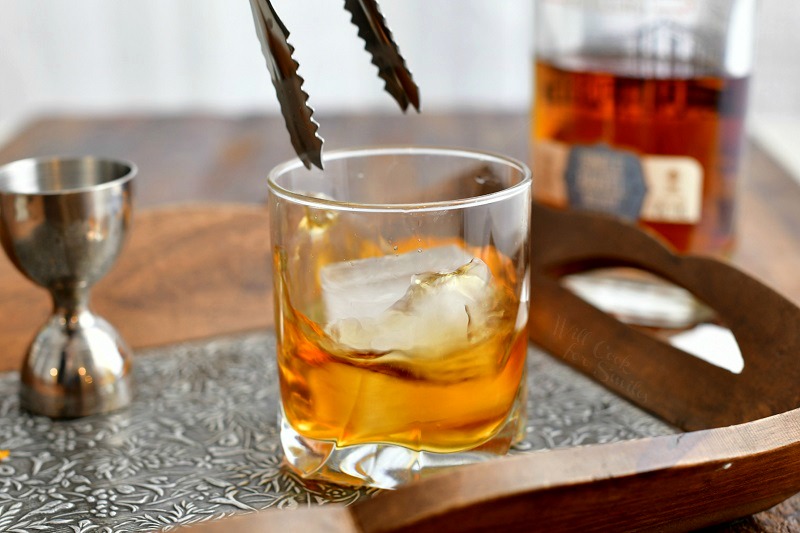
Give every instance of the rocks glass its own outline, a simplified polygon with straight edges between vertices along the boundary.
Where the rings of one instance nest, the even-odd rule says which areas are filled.
[[[325,171],[306,169],[298,159],[282,164],[271,172],[269,181],[281,402],[280,423],[282,445],[289,464],[304,476],[349,484],[392,488],[440,468],[474,462],[506,453],[523,426],[527,337],[530,186],[530,171],[521,163],[505,157],[476,151],[414,147],[389,147],[328,152],[324,160]]]

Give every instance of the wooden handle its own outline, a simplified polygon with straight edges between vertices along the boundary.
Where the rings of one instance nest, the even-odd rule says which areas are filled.
[[[768,508],[800,490],[799,412],[782,415],[781,420],[769,419],[738,426],[671,436],[538,452],[466,467],[451,474],[439,476],[353,506],[352,512],[364,533],[479,531],[629,531],[638,530],[685,531],[730,520]]]
[[[530,336],[534,342],[614,391],[680,428],[691,430],[736,424],[787,411],[800,406],[800,388],[795,386],[800,378],[800,310],[779,294],[728,264],[711,258],[676,255],[647,233],[605,215],[560,211],[534,204],[532,217],[533,237]],[[626,325],[589,304],[560,285],[559,278],[567,273],[588,270],[603,266],[633,266],[658,275],[688,290],[716,311],[735,336],[744,359],[744,371],[737,375],[696,358],[649,335]]]
[[[663,437],[537,452],[464,467],[447,474],[441,474],[349,507],[333,506],[292,511],[271,510],[220,523],[199,524],[192,529],[199,532],[236,531],[271,532],[286,531],[354,533],[408,533],[568,531],[596,532],[615,531],[688,531],[742,517],[771,507],[800,490],[800,409],[777,416],[736,426]]]

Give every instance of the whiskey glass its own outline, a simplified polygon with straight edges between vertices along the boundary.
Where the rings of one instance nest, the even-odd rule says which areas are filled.
[[[502,156],[470,150],[402,146],[335,151],[324,154],[324,170],[307,170],[298,159],[276,166],[269,177],[276,316],[277,354],[281,394],[280,426],[282,446],[289,466],[305,477],[347,484],[393,488],[434,471],[505,454],[523,429],[524,413],[531,176],[525,164]]]

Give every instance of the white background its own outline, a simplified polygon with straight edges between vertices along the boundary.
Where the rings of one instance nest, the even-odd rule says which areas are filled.
[[[276,102],[255,34],[248,0],[0,0],[0,135],[40,113],[113,113],[206,111],[237,113],[277,112]],[[525,110],[530,101],[530,59],[533,0],[382,0],[382,8],[422,91],[424,111],[430,113],[456,109]],[[274,0],[274,5],[290,29],[311,102],[320,114],[379,110],[394,111],[394,104],[386,94],[340,0]],[[780,146],[800,122],[800,4],[794,0],[761,0],[758,22],[758,48],[751,97],[751,129]]]

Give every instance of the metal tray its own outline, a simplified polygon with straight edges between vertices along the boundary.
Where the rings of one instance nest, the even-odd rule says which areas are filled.
[[[380,492],[374,489],[355,489],[303,480],[282,466],[276,421],[278,390],[275,362],[275,338],[273,332],[260,332],[163,347],[139,353],[136,362],[137,397],[132,407],[115,413],[59,422],[20,411],[16,393],[19,378],[16,372],[0,374],[0,448],[10,453],[0,464],[0,531],[118,532],[163,529],[269,508],[298,508],[332,503],[351,504]],[[674,429],[630,404],[589,379],[531,346],[528,353],[528,419],[525,439],[511,453],[518,454],[533,450],[602,443],[674,433]]]

